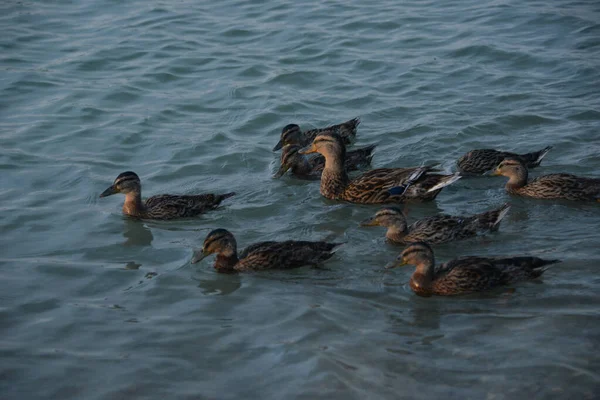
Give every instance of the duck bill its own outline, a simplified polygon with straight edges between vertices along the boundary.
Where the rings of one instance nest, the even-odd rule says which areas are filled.
[[[199,262],[209,255],[209,254],[202,249],[202,250],[195,251],[191,260],[191,264],[195,264]]]
[[[371,217],[360,222],[360,226],[362,227],[377,226],[379,225],[376,219],[376,217]]]
[[[395,260],[391,262],[387,264],[386,263],[385,269],[391,269],[402,266],[406,265],[407,264],[403,261],[401,261]]]
[[[279,141],[275,146],[273,149],[273,151],[277,151],[281,149],[283,147],[283,143],[282,140],[279,140]]]
[[[299,150],[298,153],[301,154],[309,154],[317,152],[316,147],[313,142],[313,144],[310,145]]]
[[[109,186],[104,192],[101,193],[99,197],[101,198],[113,195],[119,193],[118,189],[113,185]]]
[[[489,174],[492,176],[501,176],[501,174],[499,170],[495,170]]]
[[[288,171],[289,167],[281,165],[279,169],[273,176],[273,178],[279,178],[285,174]]]

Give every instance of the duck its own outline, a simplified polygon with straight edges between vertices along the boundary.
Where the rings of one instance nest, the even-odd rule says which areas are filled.
[[[324,197],[333,200],[344,200],[352,203],[369,204],[402,203],[406,201],[432,201],[442,189],[460,179],[460,174],[444,175],[430,173],[436,170],[433,166],[427,166],[408,168],[383,168],[371,170],[352,179],[349,178],[344,167],[346,156],[345,144],[339,135],[328,132],[323,132],[316,136],[311,145],[300,150],[299,154],[309,154],[317,152],[324,156],[326,161],[321,177],[320,192]]]
[[[201,250],[195,251],[191,263],[195,264],[211,254],[216,254],[214,266],[217,272],[226,273],[256,271],[275,269],[290,269],[308,265],[316,265],[327,260],[333,256],[333,250],[343,244],[320,241],[296,241],[292,240],[282,241],[268,241],[255,243],[247,247],[238,255],[236,240],[232,233],[225,229],[219,228],[212,231],[206,236]]]
[[[410,245],[399,255],[395,261],[387,265],[386,268],[392,268],[403,265],[415,265],[416,268],[410,279],[410,287],[417,295],[428,297],[433,295],[442,296],[449,296],[460,295],[491,290],[498,287],[522,281],[538,278],[548,269],[548,265],[561,262],[558,258],[549,260],[530,256],[490,258],[473,256],[454,259],[435,268],[435,263],[433,250],[427,243],[419,242]]]
[[[530,169],[539,166],[542,160],[553,147],[548,146],[541,150],[524,154],[519,154],[491,149],[478,149],[470,151],[463,155],[457,162],[458,169],[463,173],[474,174],[480,175],[492,170],[498,166],[503,159],[510,158],[519,159]]]
[[[298,145],[285,145],[282,150],[279,169],[273,177],[278,178],[282,176],[289,170],[296,177],[308,179],[312,178],[316,179],[320,179],[322,171],[325,165],[325,157],[318,155],[311,157],[297,153],[303,147]],[[365,147],[359,148],[348,152],[344,164],[346,171],[354,171],[366,166],[370,165],[372,158],[372,152],[377,145],[370,145]]]
[[[144,219],[167,220],[179,218],[193,217],[218,207],[223,200],[236,194],[233,192],[222,194],[180,195],[163,194],[150,197],[143,202],[141,195],[141,182],[139,176],[135,173],[131,171],[126,171],[118,175],[113,184],[100,194],[101,198],[113,195],[119,193],[125,194],[125,201],[122,210],[124,214],[133,217]]]
[[[453,216],[443,214],[420,219],[408,226],[405,216],[398,207],[387,207],[380,210],[372,217],[361,222],[360,226],[382,226],[387,228],[386,237],[391,243],[402,244],[416,242],[426,242],[430,244],[439,244],[475,236],[481,232],[496,231],[503,219],[510,209],[510,204],[504,204],[500,208],[469,216]]]
[[[600,179],[596,178],[580,177],[575,175],[564,173],[549,174],[538,177],[528,182],[528,170],[525,164],[521,160],[508,158],[502,161],[494,171],[493,175],[509,177],[509,179],[505,187],[509,194],[541,199],[562,199],[576,201],[593,201],[600,202]]]
[[[291,144],[295,144],[304,147],[310,144],[318,134],[325,131],[329,131],[333,133],[337,133],[341,137],[345,144],[350,144],[355,137],[357,132],[357,128],[360,123],[360,118],[355,118],[342,123],[322,128],[314,129],[302,132],[297,124],[287,124],[282,130],[279,142],[274,146],[273,151],[279,151],[284,145]]]

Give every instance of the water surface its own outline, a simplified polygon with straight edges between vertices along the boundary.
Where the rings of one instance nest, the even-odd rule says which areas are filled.
[[[540,2],[458,0],[450,2],[384,0],[366,6],[360,1],[195,2],[85,1],[68,2],[3,2],[0,6],[0,171],[0,249],[0,396],[4,399],[54,398],[61,399],[175,398],[182,399],[285,398],[328,399],[449,398],[466,399],[595,398],[600,389],[599,245],[600,210],[597,205],[509,198],[503,189],[504,178],[465,179],[444,190],[434,203],[406,207],[410,220],[440,212],[474,214],[510,201],[513,207],[498,233],[435,248],[439,262],[463,255],[532,255],[565,260],[547,272],[542,281],[521,284],[490,294],[457,298],[418,298],[407,287],[412,268],[384,271],[382,267],[402,250],[385,243],[382,230],[357,227],[378,208],[329,202],[320,197],[317,182],[271,179],[279,158],[271,151],[283,126],[294,121],[306,129],[361,117],[357,145],[378,143],[374,167],[411,166],[437,162],[450,172],[457,158],[470,149],[488,147],[525,152],[555,146],[534,175],[555,172],[600,176],[600,7],[593,1]],[[215,274],[208,260],[191,267],[191,253],[216,226],[233,231],[241,247],[256,241],[289,238],[348,242],[324,267],[235,276]],[[121,216],[122,197],[97,198],[119,173],[128,169],[140,174],[145,194],[237,191],[220,210],[189,221],[141,222]]]

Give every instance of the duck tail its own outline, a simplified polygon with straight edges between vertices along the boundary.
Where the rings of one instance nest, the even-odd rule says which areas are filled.
[[[218,200],[219,202],[224,200],[237,194],[234,192],[229,192],[224,194],[218,195]]]
[[[370,164],[372,160],[373,155],[372,153],[375,148],[376,148],[377,144],[372,144],[367,146],[359,148],[353,151],[358,153],[363,157],[366,162],[366,164]]]
[[[369,156],[372,156],[372,154],[371,154],[373,151],[377,146],[377,144],[372,144],[361,148],[360,150],[365,151],[363,152]]]
[[[330,254],[330,255],[335,254],[339,247],[345,244],[345,242],[326,242],[326,244],[325,249],[323,249],[325,253]]]
[[[361,121],[359,117],[356,117],[346,122],[345,124],[347,124],[351,129],[356,130]]]
[[[376,147],[377,146],[376,144],[372,144],[372,145],[367,146],[363,149],[365,149],[366,157],[368,163],[371,164],[373,156],[372,152]]]
[[[455,174],[443,176],[442,177],[439,182],[432,187],[427,190],[427,192],[433,192],[441,189],[457,181],[463,177],[459,173],[455,173]]]
[[[539,151],[530,153],[523,155],[523,157],[527,162],[529,168],[538,167],[541,162],[546,155],[553,147],[554,146],[548,146],[543,149]]]
[[[531,270],[535,273],[535,277],[537,277],[541,276],[544,272],[550,268],[550,265],[562,262],[562,261],[558,259],[548,260],[543,259],[539,259],[539,262]]]
[[[339,134],[342,136],[346,136],[350,139],[353,140],[356,136],[357,132],[357,128],[360,123],[360,119],[357,117],[341,124],[339,127]]]
[[[494,231],[498,229],[501,221],[506,215],[510,209],[510,204],[506,203],[500,207],[500,208],[477,215],[478,225],[479,229]]]
[[[332,246],[331,251],[335,251],[336,250],[341,246],[347,243],[345,242],[335,242],[330,244],[332,244]]]

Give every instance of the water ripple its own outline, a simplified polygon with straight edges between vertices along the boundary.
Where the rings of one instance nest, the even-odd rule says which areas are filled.
[[[507,197],[501,178],[462,180],[443,192],[435,203],[405,207],[411,221],[434,213],[476,213],[510,200],[513,207],[499,233],[435,249],[440,262],[461,255],[535,254],[565,260],[547,272],[543,281],[489,294],[455,299],[417,298],[407,285],[410,269],[386,271],[382,267],[402,249],[384,242],[382,231],[357,227],[375,208],[336,203],[320,198],[317,183],[289,178],[271,179],[280,155],[270,152],[283,126],[293,122],[308,130],[361,116],[357,145],[378,144],[373,164],[377,167],[440,164],[443,170],[454,170],[456,159],[470,149],[491,147],[524,152],[554,146],[535,175],[561,171],[593,176],[600,167],[598,129],[600,119],[598,38],[600,10],[592,1],[543,2],[409,1],[402,4],[389,0],[367,5],[352,1],[258,3],[242,0],[207,3],[187,2],[3,2],[0,6],[0,69],[0,131],[1,209],[0,263],[3,375],[2,398],[118,398],[122,397],[237,398],[389,398],[455,397],[460,398],[593,398],[600,381],[595,353],[599,281],[596,277],[598,210],[594,205],[539,202]],[[260,240],[321,239],[347,242],[323,268],[234,276],[219,275],[205,262],[191,268],[190,257],[209,231],[218,226],[233,230],[241,247]],[[142,180],[144,194],[237,191],[220,209],[199,218],[174,222],[140,222],[120,216],[122,197],[97,198],[121,171],[136,170]]]

